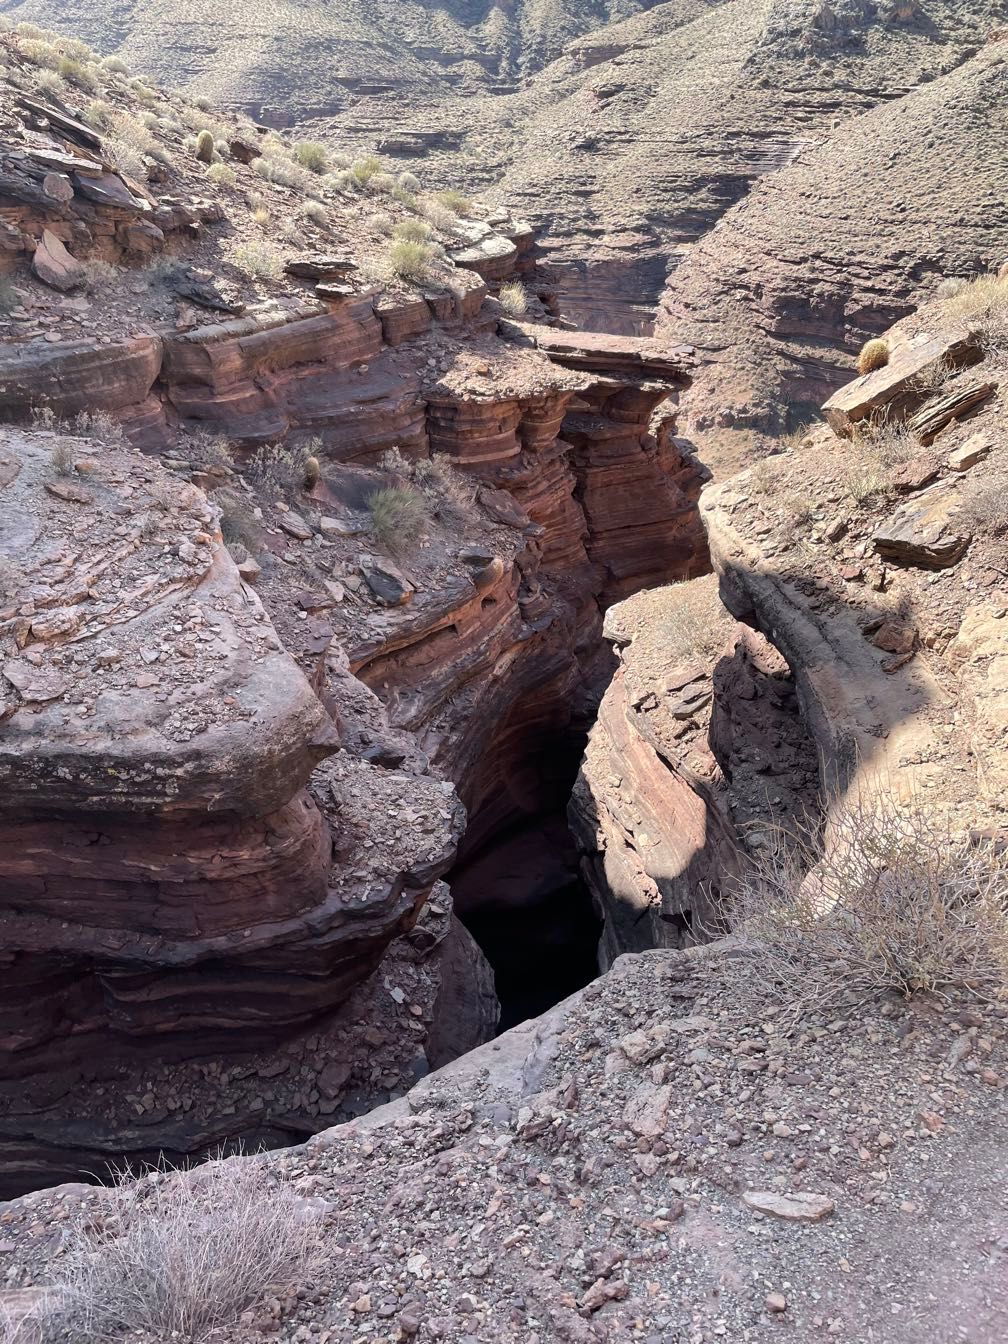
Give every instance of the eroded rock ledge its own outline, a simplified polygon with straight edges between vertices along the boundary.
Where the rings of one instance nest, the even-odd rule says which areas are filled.
[[[717,930],[718,896],[737,871],[747,848],[760,843],[760,828],[773,819],[792,817],[814,803],[817,787],[817,757],[799,716],[792,677],[785,661],[761,634],[733,620],[721,605],[714,576],[641,593],[608,609],[604,632],[616,650],[620,662],[603,698],[571,799],[568,818],[582,853],[582,871],[604,921],[600,960],[607,966],[622,952],[686,945],[709,938]]]

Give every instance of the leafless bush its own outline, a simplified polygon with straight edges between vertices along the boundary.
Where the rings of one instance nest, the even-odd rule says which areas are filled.
[[[33,1318],[43,1344],[112,1344],[132,1331],[144,1331],[150,1338],[196,1340],[215,1328],[234,1321],[242,1310],[263,1297],[270,1285],[288,1282],[307,1262],[317,1216],[287,1186],[269,1184],[259,1164],[247,1159],[217,1163],[183,1174],[159,1173],[121,1186],[117,1228],[100,1232],[83,1225],[72,1232],[60,1279]]]
[[[51,449],[50,460],[54,474],[61,476],[68,476],[74,472],[74,454],[72,446],[63,438],[58,438]]]
[[[72,423],[72,432],[81,437],[92,439],[108,447],[124,447],[127,441],[122,425],[104,410],[84,411],[78,413]]]
[[[731,885],[724,898],[728,925],[738,937],[742,955],[724,959],[725,968],[743,991],[792,1003],[870,998],[891,990],[908,996],[920,991],[968,990],[981,995],[995,993],[1008,982],[1008,857],[989,845],[976,846],[916,800],[902,808],[882,780],[868,781],[852,800],[837,804],[830,813],[805,824],[770,828],[765,851]]]
[[[915,390],[925,394],[930,394],[940,390],[949,377],[953,376],[955,369],[952,363],[944,356],[912,378],[912,385]]]
[[[921,444],[904,423],[883,421],[863,425],[852,436],[848,458],[843,478],[847,493],[861,506],[892,493],[892,470],[923,452]]]
[[[397,447],[384,453],[379,465],[394,478],[396,485],[412,484],[423,496],[431,516],[447,526],[462,525],[471,518],[475,501],[476,483],[459,470],[452,458],[446,454],[436,454],[431,458],[405,459]]]
[[[318,459],[322,450],[321,444],[316,438],[299,445],[271,444],[260,447],[245,467],[245,472],[249,479],[262,488],[282,496],[307,487],[311,474],[308,464],[311,459]]]
[[[980,536],[990,535],[999,537],[1008,534],[1008,483],[1003,482],[967,496],[956,509],[956,524],[973,535]]]
[[[789,527],[800,528],[806,526],[812,519],[814,515],[815,505],[811,497],[798,491],[793,491],[784,495],[781,500],[781,509]]]

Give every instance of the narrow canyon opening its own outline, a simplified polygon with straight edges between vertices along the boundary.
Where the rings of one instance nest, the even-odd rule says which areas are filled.
[[[541,1013],[592,980],[599,973],[598,950],[601,923],[580,872],[578,851],[567,821],[567,806],[588,734],[568,731],[539,738],[529,759],[523,762],[522,775],[535,781],[536,811],[512,816],[488,831],[475,815],[454,869],[448,876],[456,913],[476,940],[493,969],[501,1008],[500,1032]]]

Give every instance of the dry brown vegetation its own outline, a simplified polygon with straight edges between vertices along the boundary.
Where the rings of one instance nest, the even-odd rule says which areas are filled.
[[[969,282],[961,283],[953,293],[943,298],[943,308],[948,317],[961,320],[977,319],[1008,310],[1008,277],[991,274],[980,276]]]
[[[162,1172],[124,1183],[119,1190],[117,1217],[106,1221],[106,1231],[84,1226],[70,1230],[59,1279],[29,1318],[42,1344],[111,1344],[133,1331],[148,1332],[147,1338],[197,1340],[216,1327],[233,1321],[243,1309],[263,1297],[272,1284],[288,1282],[307,1262],[316,1216],[287,1186],[267,1187],[259,1164],[247,1160],[214,1163],[181,1176]]]
[[[890,990],[905,995],[954,989],[992,996],[1008,984],[1008,857],[989,844],[974,844],[916,799],[902,808],[884,781],[871,780],[850,800],[837,803],[827,815],[806,823],[770,828],[763,856],[749,864],[726,897],[727,924],[738,937],[743,953],[725,962],[745,992],[792,1002],[871,998]]]
[[[508,315],[516,317],[524,315],[528,308],[528,294],[523,284],[519,281],[511,281],[501,286],[499,291],[498,298],[502,308]]]
[[[717,576],[711,575],[671,585],[659,593],[674,599],[673,603],[664,602],[661,610],[666,611],[671,606],[671,614],[662,619],[657,629],[671,664],[697,657],[708,659],[716,657],[726,645],[733,620],[720,600]]]

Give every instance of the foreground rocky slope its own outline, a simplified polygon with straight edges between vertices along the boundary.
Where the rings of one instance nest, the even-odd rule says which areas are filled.
[[[316,1137],[308,1146],[259,1160],[263,1193],[293,1188],[311,1225],[316,1256],[297,1280],[277,1282],[232,1326],[213,1335],[223,1341],[465,1340],[552,1341],[770,1339],[785,1331],[798,1340],[886,1338],[896,1344],[959,1336],[973,1344],[994,1344],[1006,1328],[1003,1160],[1004,1140],[1005,1021],[1003,1012],[967,1002],[844,1004],[800,1021],[764,1005],[756,1018],[723,983],[718,956],[655,952],[622,959],[598,984],[429,1079],[391,1107]],[[131,1215],[115,1192],[77,1186],[33,1196],[0,1211],[8,1265],[6,1300],[16,1312],[30,1310],[64,1266],[58,1242],[72,1243],[81,1222],[114,1235]]]

